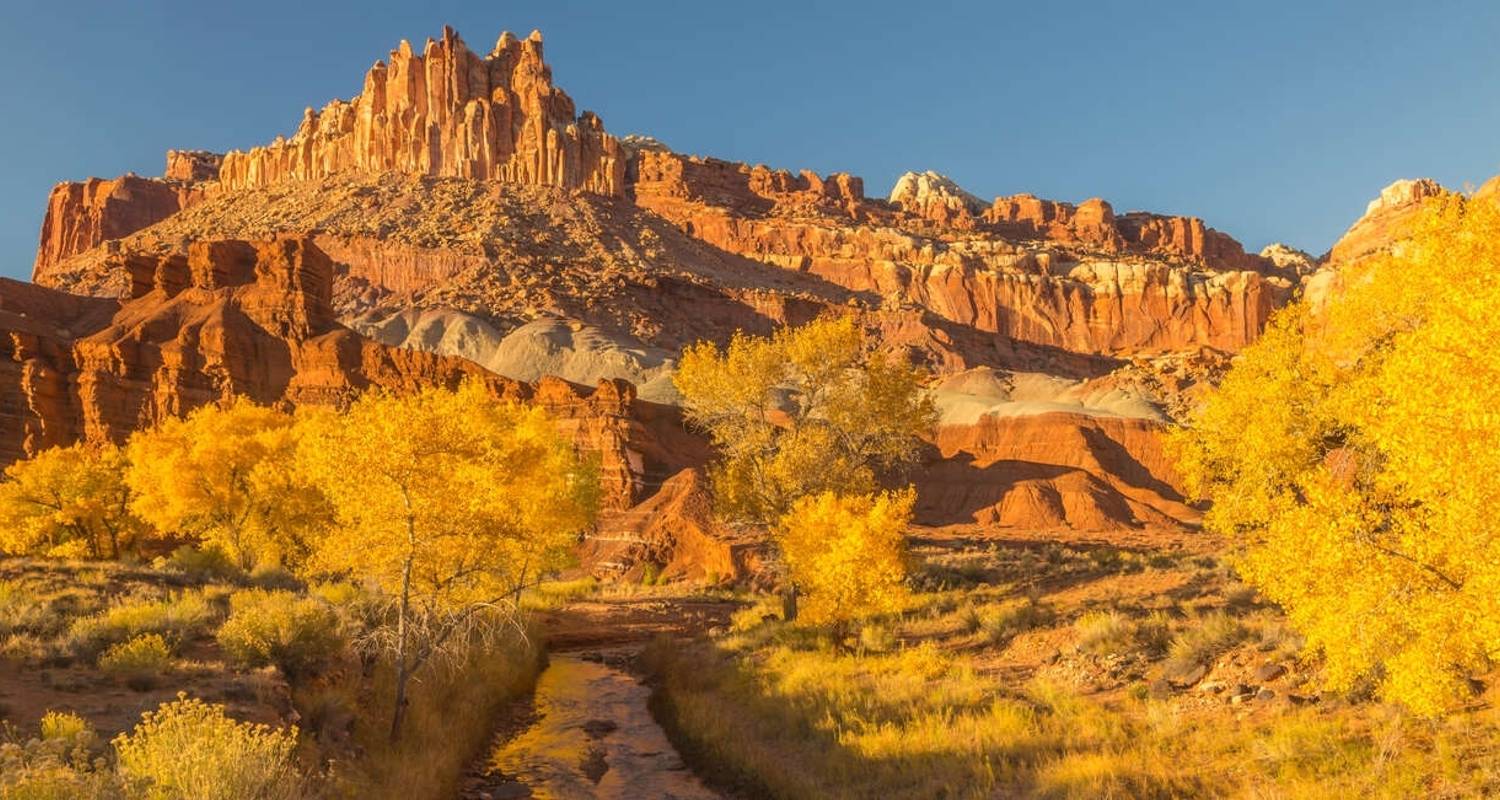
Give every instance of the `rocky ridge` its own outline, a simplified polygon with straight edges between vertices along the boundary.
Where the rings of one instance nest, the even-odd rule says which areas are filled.
[[[405,43],[368,71],[360,94],[308,112],[295,135],[245,152],[169,151],[163,178],[60,184],[49,206],[34,276],[37,285],[0,284],[0,320],[12,334],[0,390],[18,435],[0,444],[4,459],[75,438],[117,438],[155,419],[238,393],[269,403],[339,402],[365,387],[429,385],[478,375],[505,396],[546,405],[581,448],[600,453],[615,508],[600,524],[620,541],[584,548],[603,573],[626,572],[647,561],[684,575],[750,570],[748,558],[705,511],[699,466],[710,454],[669,404],[672,356],[688,343],[804,322],[829,311],[855,314],[883,343],[930,368],[946,411],[928,463],[917,478],[922,522],[1093,529],[1192,524],[1158,440],[1161,428],[1294,291],[1308,264],[1276,249],[1255,256],[1198,218],[1116,211],[1098,197],[1075,204],[1016,194],[986,203],[938,173],[908,173],[885,199],[867,197],[862,179],[683,155],[649,137],[615,138],[552,83],[538,33],[523,41],[507,34],[483,57],[447,29],[419,52]]]

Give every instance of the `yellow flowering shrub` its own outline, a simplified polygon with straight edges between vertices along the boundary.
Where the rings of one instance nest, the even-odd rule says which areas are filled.
[[[132,732],[113,739],[119,775],[131,786],[131,796],[154,800],[245,800],[291,800],[302,797],[302,782],[294,764],[297,728],[279,729],[236,721],[226,716],[223,705],[210,705],[180,693],[176,701],[162,704],[155,712],[147,712]]]

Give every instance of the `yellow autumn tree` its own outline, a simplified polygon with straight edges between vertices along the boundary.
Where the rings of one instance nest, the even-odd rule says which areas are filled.
[[[6,467],[0,487],[0,552],[61,557],[117,558],[134,549],[146,529],[130,510],[130,492],[125,482],[126,460],[119,446],[81,444],[52,448]]]
[[[800,499],[829,492],[853,499],[875,494],[883,478],[911,464],[919,453],[920,436],[934,426],[937,416],[933,402],[922,386],[923,374],[903,359],[882,354],[852,316],[827,316],[799,328],[784,328],[768,338],[736,334],[725,349],[704,341],[685,351],[674,377],[689,421],[708,433],[719,456],[709,471],[718,513],[734,522],[778,527]],[[796,619],[799,579],[792,575],[786,599],[786,618]]]
[[[1314,308],[1300,302],[1279,313],[1261,340],[1243,352],[1214,395],[1174,439],[1190,490],[1213,501],[1204,524],[1241,545],[1240,570],[1281,606],[1325,661],[1327,680],[1336,690],[1372,680],[1385,696],[1432,715],[1469,695],[1472,677],[1491,670],[1500,640],[1500,387],[1500,211],[1492,200],[1451,198],[1429,203],[1416,236],[1382,256],[1340,270],[1332,293]]]
[[[899,609],[906,594],[907,565],[905,536],[916,494],[908,488],[900,492],[847,496],[830,492],[804,497],[795,502],[778,526],[778,540],[791,575],[807,598],[801,614],[809,622],[842,628],[859,619]]]
[[[338,523],[314,544],[310,569],[372,581],[393,600],[392,625],[378,629],[374,643],[391,657],[396,677],[391,737],[398,737],[406,711],[408,681],[448,645],[462,643],[475,627],[513,618],[521,589],[568,563],[579,534],[591,522],[597,503],[597,474],[578,459],[543,410],[495,400],[481,384],[470,382],[456,391],[433,388],[405,395],[376,392],[365,395],[343,414],[323,413],[305,418],[297,461],[334,507]]]
[[[800,497],[828,491],[854,495],[876,492],[880,473],[908,466],[918,453],[919,437],[936,423],[933,403],[922,388],[922,373],[901,359],[882,356],[852,317],[825,317],[799,328],[785,328],[769,338],[736,334],[724,350],[707,341],[686,350],[674,378],[689,420],[707,432],[720,455],[710,474],[719,509],[728,519],[774,526]]]
[[[321,496],[298,477],[294,469],[297,431],[291,415],[239,398],[224,406],[207,406],[134,434],[127,445],[130,464],[126,481],[135,494],[131,506],[135,514],[164,533],[190,537],[221,550],[244,570],[263,564],[291,564],[303,557],[305,532],[323,525],[325,514]]]

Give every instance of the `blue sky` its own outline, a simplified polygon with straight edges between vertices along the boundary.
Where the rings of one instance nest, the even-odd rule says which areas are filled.
[[[294,130],[304,107],[357,94],[365,70],[404,37],[419,43],[451,23],[476,50],[487,50],[500,31],[542,29],[557,82],[615,133],[650,133],[679,150],[788,168],[861,174],[870,194],[883,194],[906,169],[937,169],[984,198],[1025,191],[1067,201],[1102,195],[1120,211],[1142,209],[1199,216],[1254,248],[1279,240],[1322,253],[1385,183],[1399,177],[1430,176],[1456,188],[1500,172],[1500,6],[1493,2],[971,2],[496,2],[384,0],[228,3],[98,0],[5,0],[0,26],[8,35],[0,56],[0,153],[0,275],[29,276],[47,191],[55,182],[95,175],[160,174],[166,148],[226,149],[257,144]]]

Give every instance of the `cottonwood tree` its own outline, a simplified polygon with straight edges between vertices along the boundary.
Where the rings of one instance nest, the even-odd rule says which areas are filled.
[[[319,572],[348,574],[373,582],[394,601],[393,625],[379,628],[372,642],[390,655],[396,675],[391,737],[398,739],[406,712],[408,681],[434,656],[465,642],[478,628],[513,619],[521,589],[568,562],[579,534],[592,520],[598,495],[596,471],[580,461],[543,411],[497,400],[476,382],[456,390],[429,389],[405,396],[378,392],[365,395],[344,413],[309,416],[304,422],[297,462],[331,502],[338,523],[316,542],[309,565]]]
[[[301,540],[306,530],[323,525],[326,515],[321,496],[297,476],[294,469],[297,433],[293,416],[238,397],[227,405],[202,407],[183,418],[172,418],[132,436],[127,446],[130,465],[125,479],[135,495],[130,506],[135,514],[164,533],[185,535],[221,550],[245,570],[263,563],[287,563],[299,560],[305,547]]]
[[[851,623],[870,616],[898,610],[908,594],[905,581],[907,573],[906,532],[916,495],[908,489],[898,492],[869,495],[840,495],[829,491],[797,500],[780,524],[780,544],[791,576],[808,595],[802,615],[811,623],[830,625],[842,633]]]
[[[0,552],[68,557],[117,558],[136,545],[146,529],[130,510],[131,493],[125,482],[126,459],[118,446],[81,444],[52,448],[6,467],[4,481],[0,483]]]
[[[1432,715],[1470,693],[1470,676],[1489,671],[1500,648],[1500,521],[1500,348],[1500,206],[1490,201],[1452,199],[1430,202],[1416,237],[1383,256],[1340,268],[1334,293],[1316,310],[1297,303],[1276,316],[1259,342],[1244,351],[1217,391],[1174,439],[1190,491],[1213,502],[1204,524],[1241,546],[1240,569],[1270,599],[1283,606],[1310,646],[1323,653],[1327,680],[1337,690],[1374,680],[1385,696]]]
[[[736,334],[724,350],[706,341],[685,350],[674,379],[690,422],[707,431],[719,454],[709,473],[719,513],[734,522],[778,527],[799,498],[830,492],[847,496],[871,495],[879,489],[881,478],[910,464],[918,455],[921,435],[936,423],[935,407],[922,386],[923,374],[903,360],[880,354],[853,317],[825,317],[799,328],[786,328],[767,338]],[[788,594],[787,617],[796,617],[796,581]]]

